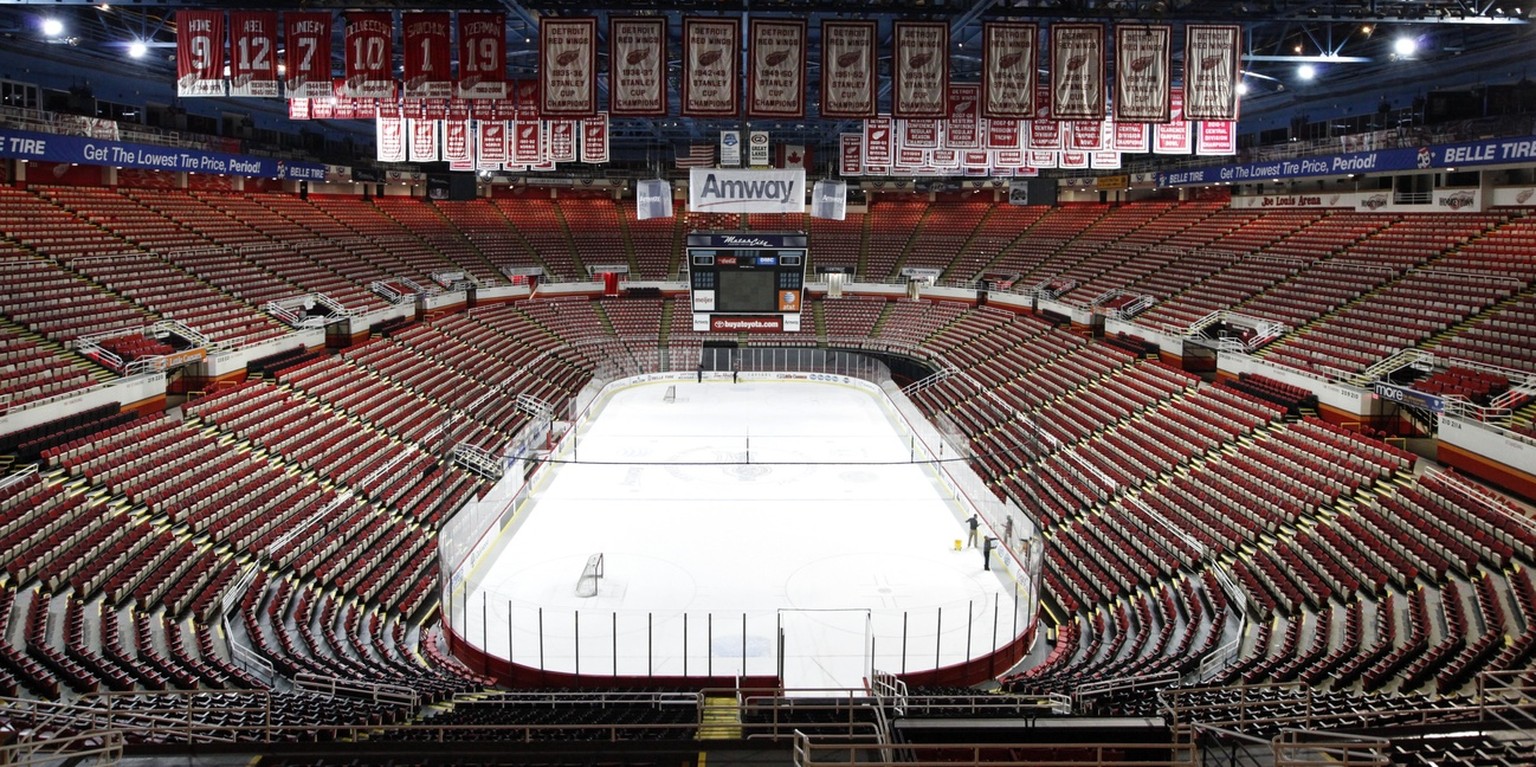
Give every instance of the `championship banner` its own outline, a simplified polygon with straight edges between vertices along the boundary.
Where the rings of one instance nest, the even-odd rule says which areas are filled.
[[[476,123],[476,143],[478,147],[478,161],[482,163],[506,163],[510,157],[507,144],[507,123],[499,120],[481,120]]]
[[[1070,151],[1058,152],[1058,167],[1064,169],[1083,169],[1089,167],[1088,153],[1084,152]]]
[[[442,157],[443,161],[467,163],[472,162],[470,123],[467,119],[451,119],[443,123],[444,135]]]
[[[1240,82],[1240,51],[1241,27],[1237,25],[1201,25],[1191,24],[1186,27],[1184,70],[1185,120],[1229,121],[1238,119],[1238,104],[1237,87]]]
[[[840,156],[839,169],[839,175],[847,177],[863,175],[863,135],[856,133],[844,133],[839,135],[839,152]]]
[[[600,113],[596,116],[584,119],[582,123],[582,134],[580,150],[580,161],[589,164],[601,164],[609,162],[610,158],[609,128],[608,113]]]
[[[546,18],[539,22],[539,51],[540,113],[542,117],[587,117],[597,113],[597,34],[595,18]]]
[[[394,27],[391,12],[348,12],[345,19],[344,34],[344,69],[345,75],[343,95],[364,98],[390,98],[394,96],[394,84],[391,71]]]
[[[1112,125],[1110,149],[1121,152],[1132,153],[1145,153],[1150,151],[1149,126],[1144,123],[1117,123]]]
[[[418,119],[414,118],[407,121],[409,134],[408,156],[409,162],[440,162],[438,135],[439,121],[432,119]]]
[[[961,152],[960,164],[963,169],[986,169],[990,167],[991,156],[989,152],[985,150],[974,150]]]
[[[1121,158],[1120,153],[1113,151],[1095,151],[1090,153],[1090,168],[1098,170],[1117,170],[1121,168]]]
[[[805,173],[803,169],[785,170],[759,170],[691,168],[690,172],[689,193],[689,211],[735,213],[804,213],[806,202]]]
[[[928,149],[938,148],[940,144],[940,134],[939,121],[930,119],[897,120],[897,139],[898,145],[909,148]]]
[[[577,127],[581,121],[571,120],[555,120],[549,122],[548,127],[547,156],[549,160],[558,163],[564,163],[576,162],[578,156],[576,144]]]
[[[894,151],[892,133],[892,118],[883,116],[865,120],[863,135],[863,163],[864,167],[891,165]]]
[[[510,125],[514,136],[511,162],[518,164],[527,164],[531,165],[543,162],[547,159],[544,146],[542,126],[538,118],[521,118]]]
[[[1040,169],[1052,169],[1056,168],[1058,163],[1057,152],[1046,150],[1031,150],[1027,152],[1026,158],[1027,166]]]
[[[452,96],[453,88],[450,66],[451,52],[450,13],[434,11],[430,12],[402,12],[403,42],[403,96],[409,98],[446,98]]]
[[[747,117],[800,118],[805,116],[807,28],[805,20],[770,19],[750,19],[748,30]]]
[[[459,12],[457,16],[459,65],[456,96],[466,99],[499,99],[507,96],[506,66],[505,14],[501,12]]]
[[[1105,101],[1105,29],[1102,23],[1058,23],[1051,26],[1049,31],[1050,45],[1051,118],[1062,120],[1101,120],[1106,116]]]
[[[1171,84],[1171,48],[1172,28],[1167,25],[1137,25],[1121,24],[1115,28],[1115,62],[1116,66],[1113,104],[1115,121],[1123,122],[1163,123],[1169,119],[1169,95]]]
[[[328,120],[333,119],[335,110],[336,100],[333,95],[324,97],[309,100],[310,108],[310,119],[317,120]]]
[[[933,166],[940,169],[958,169],[960,166],[960,159],[958,150],[943,148],[939,148],[930,151],[929,156],[930,161]]]
[[[877,27],[874,21],[839,21],[823,20],[821,27],[822,60],[820,86],[821,96],[820,115],[825,118],[871,118],[876,115],[877,79],[876,41]]]
[[[738,19],[684,18],[682,43],[683,53],[681,115],[691,117],[736,117],[739,113],[739,80],[740,23]]]
[[[1197,124],[1197,142],[1195,154],[1200,155],[1228,155],[1235,154],[1236,150],[1235,143],[1236,125],[1235,121],[1202,121]]]
[[[288,116],[290,120],[311,120],[310,99],[306,98],[294,98],[288,100]]]
[[[912,169],[925,165],[928,161],[928,155],[925,150],[902,147],[897,147],[894,165],[899,168]]]
[[[376,160],[380,162],[405,162],[407,157],[404,136],[404,119],[397,117],[381,117],[376,120]]]
[[[1028,138],[1028,148],[1038,150],[1059,150],[1063,148],[1063,139],[1062,135],[1063,123],[1050,118],[1051,106],[1049,87],[1038,87],[1036,96],[1036,118],[1030,122]]]
[[[895,21],[893,36],[892,87],[893,116],[900,118],[941,118],[947,116],[947,105],[949,26],[947,22],[921,22]]]
[[[283,13],[285,89],[287,98],[327,98],[333,95],[331,72],[332,13],[326,12],[302,12],[290,11]]]
[[[1191,149],[1190,124],[1184,120],[1182,91],[1178,89],[1172,89],[1170,95],[1170,122],[1153,125],[1152,150],[1154,154],[1189,154]]]
[[[1103,123],[1095,121],[1069,121],[1064,123],[1066,135],[1065,149],[1079,151],[1098,151],[1103,149],[1103,136],[1104,130]]]
[[[535,79],[520,79],[510,83],[511,97],[517,113],[526,117],[539,117],[541,102],[539,92],[539,81]]]
[[[986,119],[986,137],[985,148],[992,150],[1022,150],[1024,146],[1020,120],[1002,118]]]
[[[231,56],[230,67],[230,97],[279,98],[278,55],[277,37],[278,17],[274,11],[234,11],[230,13]]]
[[[977,149],[981,147],[981,126],[978,108],[980,96],[980,86],[973,84],[951,84],[947,87],[947,96],[949,117],[943,139],[943,146],[952,149]]]
[[[666,18],[637,17],[611,18],[609,26],[609,112],[616,116],[664,116],[667,112],[666,87],[666,57],[667,23]]]
[[[992,160],[992,167],[1011,169],[1021,168],[1025,166],[1025,152],[1017,149],[994,150]]]
[[[223,11],[194,11],[178,10],[176,14],[176,31],[177,97],[221,97],[225,95],[225,40],[224,29],[225,15]]]
[[[720,164],[729,168],[741,165],[741,141],[740,132],[735,130],[722,130],[720,138]]]
[[[1038,25],[1033,23],[988,21],[983,23],[981,102],[981,113],[984,117],[1026,119],[1034,117],[1033,97],[1036,89],[1038,66]]]

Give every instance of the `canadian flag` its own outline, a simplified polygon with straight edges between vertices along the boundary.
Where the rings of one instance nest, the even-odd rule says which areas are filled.
[[[809,164],[807,147],[803,145],[781,145],[779,148],[780,158],[779,168],[805,168]]]

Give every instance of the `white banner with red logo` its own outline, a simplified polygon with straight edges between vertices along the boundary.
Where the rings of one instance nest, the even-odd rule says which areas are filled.
[[[548,139],[547,158],[551,161],[559,163],[564,162],[576,162],[578,157],[577,144],[577,127],[581,122],[573,120],[555,120],[549,122],[547,127]]]
[[[1170,122],[1153,125],[1152,150],[1154,154],[1189,154],[1191,149],[1190,124],[1184,120],[1182,90],[1173,88],[1170,94]]]
[[[405,129],[404,120],[398,117],[381,117],[376,120],[376,160],[380,162],[405,162],[407,158],[404,133]]]
[[[589,164],[601,164],[609,162],[610,158],[609,127],[608,113],[600,113],[596,117],[585,118],[582,122],[582,136],[580,150],[580,161]]]
[[[1053,169],[1058,165],[1057,152],[1046,150],[1032,150],[1027,151],[1026,160],[1029,167],[1044,169]]]
[[[409,135],[408,158],[409,162],[436,162],[441,161],[438,138],[440,121],[433,119],[424,119],[412,118],[407,121]]]
[[[947,89],[948,111],[949,115],[943,140],[943,145],[948,148],[959,149],[976,149],[981,147],[981,123],[979,113],[980,85],[971,84],[952,84]]]
[[[277,98],[280,94],[278,71],[278,17],[274,11],[232,11],[230,15],[231,50],[229,95],[233,97]]]
[[[304,12],[288,11],[283,14],[284,38],[284,78],[286,97],[291,98],[327,98],[333,95],[331,68],[332,14],[328,12]]]
[[[839,172],[843,177],[863,175],[863,134],[855,133],[844,133],[839,135],[839,145],[840,155]]]
[[[1031,119],[1034,115],[1034,99],[1038,69],[1038,24],[987,20],[983,25],[981,100],[981,115],[991,118]]]
[[[985,120],[986,130],[986,137],[985,148],[992,150],[1022,150],[1025,144],[1021,128],[1023,123],[1016,119],[994,118]]]
[[[1186,27],[1184,71],[1184,112],[1186,120],[1236,120],[1238,116],[1238,100],[1237,88],[1240,82],[1241,27],[1237,25],[1205,25],[1191,24]]]
[[[392,72],[394,27],[391,12],[347,12],[345,16],[344,37],[344,65],[345,77],[342,95],[363,98],[391,98],[395,96]]]
[[[929,119],[910,119],[906,120],[898,120],[897,140],[900,145],[911,148],[928,149],[937,148],[940,144],[940,121]]]
[[[456,93],[458,97],[469,99],[499,99],[507,96],[506,65],[505,14],[501,12],[458,12],[458,35],[459,67]]]
[[[1105,59],[1105,25],[1096,23],[1057,23],[1049,28],[1050,47],[1051,116],[1056,119],[1100,120],[1106,116],[1105,101],[1106,82]]]
[[[1037,89],[1036,110],[1036,118],[1030,122],[1028,138],[1028,148],[1039,150],[1059,150],[1063,148],[1063,123],[1050,118],[1051,104],[1048,86]]]
[[[288,117],[292,120],[307,120],[311,119],[310,99],[306,98],[294,98],[288,100]]]
[[[1200,155],[1230,155],[1236,153],[1235,138],[1236,121],[1199,121],[1196,125],[1197,144],[1195,154]]]
[[[947,117],[947,98],[949,51],[949,26],[947,22],[925,22],[895,21],[893,34],[892,89],[893,116],[901,118]]]
[[[196,11],[178,10],[176,14],[177,36],[176,40],[177,96],[182,97],[221,97],[225,95],[224,69],[225,65],[225,40],[224,29],[225,15],[223,11]]]
[[[748,117],[781,118],[801,118],[805,114],[807,25],[805,21],[790,19],[754,19],[750,21],[748,30],[747,113]]]
[[[1110,129],[1111,143],[1110,148],[1116,151],[1131,153],[1145,153],[1150,150],[1149,127],[1146,123],[1114,123]]]
[[[683,56],[681,112],[684,117],[736,117],[739,113],[739,69],[741,44],[739,19],[685,18],[683,30]]]
[[[664,116],[667,111],[666,84],[666,60],[667,22],[665,18],[638,17],[625,17],[610,19],[609,30],[610,61],[609,66],[609,110],[612,115],[633,116]]]
[[[500,120],[479,120],[476,124],[478,155],[479,161],[483,163],[503,163],[509,161],[510,157],[507,141],[507,123]]]
[[[1063,151],[1058,154],[1058,167],[1064,169],[1080,169],[1089,167],[1089,160],[1088,153],[1076,151]]]
[[[877,27],[874,21],[839,21],[825,20],[821,26],[822,61],[820,85],[821,97],[820,116],[827,118],[868,118],[876,115],[877,78],[876,41]]]
[[[544,117],[587,117],[597,113],[597,31],[595,18],[545,17],[539,23],[539,48],[540,114]]]
[[[864,167],[891,165],[894,155],[894,144],[892,134],[892,118],[883,116],[865,120],[863,136],[864,145],[863,158]]]
[[[520,117],[512,126],[513,136],[512,155],[511,162],[518,164],[536,164],[546,161],[543,127],[540,120],[535,117]]]
[[[473,158],[470,127],[470,121],[466,119],[451,119],[443,123],[444,134],[443,138],[442,159],[451,163],[455,162],[466,163],[472,162]]]
[[[1113,104],[1115,119],[1121,122],[1162,123],[1169,118],[1169,94],[1171,86],[1171,51],[1172,27],[1163,24],[1143,25],[1120,24],[1115,30],[1115,52],[1116,72]]]
[[[451,18],[448,12],[402,12],[403,70],[402,96],[409,98],[446,98],[452,96],[453,86],[451,67]]]

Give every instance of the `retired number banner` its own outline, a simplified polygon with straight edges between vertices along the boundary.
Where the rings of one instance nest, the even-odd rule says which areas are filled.
[[[1051,116],[1055,119],[1099,120],[1105,118],[1105,25],[1094,23],[1053,24],[1049,29],[1050,46]]]
[[[1240,81],[1240,49],[1241,27],[1237,25],[1191,25],[1186,26],[1184,73],[1184,114],[1186,120],[1232,121],[1238,119],[1238,104],[1237,87]]]
[[[1038,38],[1038,25],[1031,23],[988,21],[983,24],[981,107],[982,116],[992,118],[1030,119],[1034,117],[1034,97],[1038,68],[1037,42]]]
[[[290,12],[283,14],[285,52],[284,57],[286,97],[291,98],[330,98],[335,95],[331,76],[332,44],[332,15],[328,12]]]
[[[667,111],[666,86],[666,56],[667,22],[665,18],[611,18],[609,29],[610,62],[609,87],[609,110],[611,114],[625,116],[664,116]]]
[[[506,65],[505,14],[501,12],[459,12],[458,17],[458,36],[459,66],[456,96],[467,99],[500,99],[507,96]]]
[[[546,18],[540,21],[539,69],[541,105],[540,114],[546,117],[586,117],[596,114],[597,35],[595,18]]]
[[[740,24],[737,19],[685,18],[683,30],[683,58],[681,112],[683,116],[700,117],[736,117],[739,113],[739,78]]]
[[[391,70],[393,55],[393,22],[391,12],[347,12],[344,30],[345,81],[343,91],[337,95],[364,98],[391,98],[394,94],[394,85]]]
[[[231,79],[229,96],[236,97],[275,98],[279,96],[277,31],[278,19],[276,12],[260,11],[232,11],[230,15],[231,52],[230,71]]]
[[[805,114],[807,25],[803,20],[776,19],[772,20],[751,19],[748,30],[747,115],[751,117],[778,118],[802,118]]]
[[[223,77],[225,61],[224,11],[191,11],[181,10],[176,12],[177,38],[176,42],[177,92],[178,97],[221,97],[225,95],[225,81]]]
[[[894,25],[892,70],[893,116],[900,118],[946,117],[947,106],[949,27],[947,22],[916,22],[896,21]]]
[[[877,77],[876,42],[877,27],[874,21],[827,21],[822,22],[821,31],[822,51],[820,116],[831,118],[868,118],[876,115]]]
[[[453,85],[450,68],[451,52],[450,13],[430,12],[402,12],[403,40],[403,96],[407,98],[446,98],[452,95]]]
[[[1118,25],[1115,30],[1115,53],[1116,71],[1114,97],[1114,117],[1117,122],[1142,122],[1159,123],[1166,122],[1170,115],[1169,95],[1171,86],[1171,48],[1172,28],[1167,25]]]

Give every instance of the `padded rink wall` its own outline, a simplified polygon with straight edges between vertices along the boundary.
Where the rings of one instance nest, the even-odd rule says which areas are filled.
[[[546,467],[542,464],[525,471],[512,471],[484,501],[467,506],[444,526],[441,561],[454,564],[441,584],[445,633],[453,653],[468,666],[509,686],[608,687],[735,687],[777,689],[802,683],[784,672],[784,652],[796,652],[796,638],[783,639],[787,618],[769,611],[665,615],[603,609],[580,610],[488,604],[475,581],[478,564],[497,555],[495,542],[512,537],[520,523],[519,511]],[[967,685],[993,678],[1019,662],[1033,642],[1039,565],[1031,578],[1022,562],[1025,553],[999,552],[993,566],[1015,591],[987,604],[946,605],[941,609],[876,617],[870,636],[872,671],[891,673],[914,685]],[[870,366],[856,373],[746,372],[742,380],[821,381],[861,388],[887,409],[887,417],[910,435],[926,455],[958,455],[952,447],[939,447],[939,431],[922,418],[888,378],[879,363],[864,357]],[[1000,513],[995,497],[968,498],[982,484],[961,461],[932,465],[957,504],[980,511],[988,523]],[[662,382],[694,383],[696,372],[635,375],[608,383],[574,422],[579,425],[607,400],[605,394],[618,388]],[[512,647],[510,622],[513,618],[521,625],[538,623],[539,640]],[[685,636],[681,664],[674,650],[659,650],[660,637],[674,644],[680,632]],[[570,450],[576,428],[565,431],[554,455]],[[494,626],[505,640],[487,639],[487,626]],[[729,381],[730,373],[705,374]],[[886,378],[878,385],[864,378]],[[790,616],[790,629],[801,620]]]

